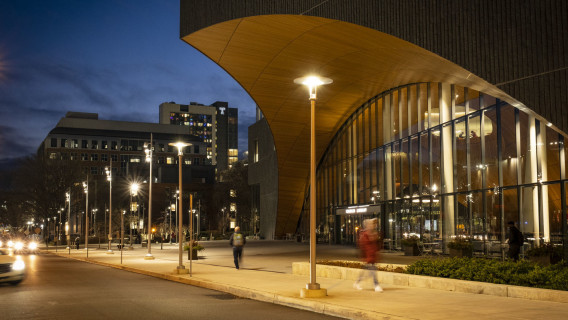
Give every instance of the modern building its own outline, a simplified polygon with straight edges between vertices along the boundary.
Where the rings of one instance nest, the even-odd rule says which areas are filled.
[[[174,168],[178,161],[177,149],[168,143],[182,140],[193,144],[184,150],[184,165],[196,167],[203,165],[207,165],[206,144],[197,137],[187,134],[186,130],[176,126],[146,123],[106,120],[99,120],[97,113],[68,112],[47,135],[38,151],[51,159],[72,160],[80,161],[83,173],[92,176],[98,176],[105,175],[105,167],[109,167],[112,160],[113,173],[123,176],[129,175],[133,169],[144,165],[145,159],[144,144],[150,144],[150,133],[153,137],[154,153],[158,169],[165,168],[170,164]],[[175,175],[163,175],[160,171],[158,175],[158,181],[177,183],[177,171],[173,169]]]
[[[166,124],[188,126],[188,134],[198,136],[206,145],[207,161],[211,164],[216,165],[219,171],[225,170],[238,160],[238,108],[229,108],[227,102],[220,102],[218,101],[208,106],[192,102],[188,105],[177,104],[173,102],[169,102],[160,104],[159,119],[159,124]]]
[[[206,143],[196,136],[190,135],[184,127],[160,124],[105,120],[100,120],[97,113],[68,112],[47,135],[37,153],[51,159],[74,161],[82,168],[83,179],[88,176],[90,181],[104,182],[106,178],[105,168],[112,168],[113,176],[118,178],[114,188],[128,188],[124,184],[134,181],[141,182],[149,178],[149,167],[145,160],[146,156],[144,146],[149,145],[152,138],[154,149],[154,165],[153,169],[154,183],[153,199],[154,217],[159,217],[159,213],[169,199],[165,199],[167,193],[175,193],[179,180],[178,151],[168,143],[179,141],[192,143],[183,150],[182,174],[185,192],[204,192],[212,187],[215,181],[215,167],[208,162],[206,151]],[[97,197],[91,197],[92,206],[108,207],[108,197],[100,197],[97,204]],[[76,212],[74,213],[70,228],[77,231]],[[112,198],[119,202],[119,198]],[[127,191],[119,194],[128,194]],[[119,208],[114,204],[114,208]]]
[[[529,240],[527,247],[549,242],[566,246],[568,233],[567,210],[568,185],[565,146],[568,129],[568,4],[562,0],[542,1],[487,0],[467,1],[388,1],[292,0],[275,2],[212,0],[181,0],[180,38],[201,52],[229,73],[251,96],[260,108],[273,135],[278,167],[278,202],[274,230],[276,237],[295,232],[306,233],[309,188],[316,188],[318,235],[324,241],[351,243],[364,217],[379,217],[382,231],[395,247],[400,247],[403,236],[416,232],[423,240],[437,240],[446,250],[446,244],[458,235],[474,239],[476,251],[492,255],[505,241],[506,221],[515,221]],[[309,187],[310,116],[307,90],[294,83],[294,79],[311,74],[332,78],[333,83],[319,88],[316,106],[316,134],[317,184]]]
[[[248,127],[248,183],[251,187],[251,206],[253,219],[258,219],[259,230],[259,234],[262,239],[274,240],[275,236],[276,216],[278,209],[278,171],[277,156],[274,144],[274,140],[267,121],[257,107],[256,118],[256,122]]]

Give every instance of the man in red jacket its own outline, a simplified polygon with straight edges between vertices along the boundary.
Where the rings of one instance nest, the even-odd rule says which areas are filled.
[[[375,263],[377,262],[377,253],[379,249],[379,236],[377,230],[377,218],[373,219],[368,219],[364,220],[364,229],[361,233],[359,239],[359,247],[362,254],[363,260],[366,264],[366,268],[368,272],[372,276],[375,287],[375,292],[383,292],[383,290],[379,284],[377,279]],[[353,285],[357,290],[361,290],[360,281],[365,278],[366,271],[362,271],[358,279]]]

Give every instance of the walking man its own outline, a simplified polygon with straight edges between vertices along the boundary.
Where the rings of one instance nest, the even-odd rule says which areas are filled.
[[[242,255],[243,247],[246,243],[246,239],[240,231],[240,226],[239,228],[238,226],[234,228],[235,232],[230,236],[230,240],[229,243],[232,247],[233,249],[234,263],[237,270],[239,269],[239,263],[242,259]]]
[[[375,292],[383,292],[383,290],[379,284],[377,278],[375,264],[377,261],[377,253],[379,249],[379,236],[377,230],[377,218],[373,219],[368,219],[364,220],[364,228],[359,238],[359,245],[363,259],[366,264],[366,271],[362,271],[359,277],[353,286],[358,290],[362,290],[360,283],[365,277],[365,273],[369,273],[373,280],[375,288]]]

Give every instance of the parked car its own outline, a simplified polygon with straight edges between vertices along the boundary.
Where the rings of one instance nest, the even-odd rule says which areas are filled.
[[[15,257],[10,255],[9,251],[0,248],[0,282],[7,282],[13,285],[16,285],[23,281],[25,277],[25,264],[21,257]]]

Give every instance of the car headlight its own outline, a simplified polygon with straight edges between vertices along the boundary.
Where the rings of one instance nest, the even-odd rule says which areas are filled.
[[[19,250],[23,249],[24,245],[22,242],[16,242],[14,245],[14,249]]]
[[[38,245],[37,244],[36,242],[30,242],[28,245],[28,249],[31,250],[36,250]]]
[[[8,241],[8,246],[9,248],[13,247],[14,244],[13,241],[9,240],[11,241]]]
[[[0,241],[0,247],[2,247],[3,243],[4,242]]]
[[[23,270],[25,269],[25,265],[24,261],[20,260],[16,260],[12,265],[12,270],[17,271]]]

